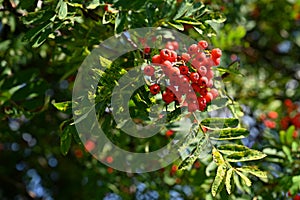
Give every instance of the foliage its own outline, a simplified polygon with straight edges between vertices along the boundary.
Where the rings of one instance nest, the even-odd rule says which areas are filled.
[[[295,117],[300,111],[293,107],[292,113],[285,113],[284,100],[289,98],[295,101],[299,98],[299,14],[300,4],[293,0],[271,2],[267,0],[259,1],[178,1],[165,0],[129,1],[118,0],[110,1],[81,1],[77,0],[19,1],[0,0],[0,57],[0,117],[1,121],[0,146],[0,178],[1,182],[0,197],[4,199],[20,198],[65,199],[161,199],[250,199],[277,199],[296,198],[299,191],[299,129],[291,120],[286,128],[278,124],[286,116]],[[94,159],[88,152],[96,146],[90,141],[82,142],[75,130],[71,104],[73,84],[78,68],[86,57],[104,40],[125,30],[141,27],[161,27],[175,29],[197,40],[204,39],[223,50],[222,62],[215,72],[226,84],[219,91],[222,95],[207,110],[222,113],[224,118],[211,117],[203,119],[201,111],[188,116],[193,125],[188,132],[184,145],[179,149],[181,159],[163,169],[143,174],[135,174],[120,172],[106,166]],[[180,131],[169,124],[154,138],[140,139],[130,137],[122,132],[110,113],[105,112],[116,80],[132,68],[147,61],[141,52],[136,51],[127,54],[115,62],[106,70],[95,99],[99,122],[111,141],[126,149],[141,152],[156,150],[171,141],[173,137],[165,134],[171,128],[176,134]],[[131,113],[137,123],[149,123],[149,106],[154,104],[146,86],[136,93],[131,102]],[[275,119],[261,119],[261,114],[269,111],[277,111],[279,116]],[[176,122],[187,114],[179,114],[175,111],[168,113],[169,121]],[[275,126],[269,127],[265,120],[274,121]],[[106,161],[113,162],[112,158],[106,157]],[[151,56],[158,52],[152,51]],[[298,135],[293,137],[295,130]]]

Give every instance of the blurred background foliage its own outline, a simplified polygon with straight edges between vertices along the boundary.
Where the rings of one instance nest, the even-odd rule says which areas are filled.
[[[62,156],[60,148],[60,134],[59,127],[61,122],[70,118],[70,112],[59,112],[51,105],[51,101],[59,102],[70,100],[72,87],[78,67],[91,50],[103,40],[126,29],[148,26],[159,26],[177,29],[195,39],[208,39],[213,46],[221,48],[224,52],[221,66],[228,66],[232,60],[240,60],[231,67],[237,70],[237,74],[231,73],[225,80],[226,89],[231,96],[242,105],[244,112],[243,123],[250,129],[250,137],[243,141],[247,145],[263,151],[271,156],[258,164],[269,173],[269,182],[253,181],[253,187],[247,188],[237,187],[229,199],[279,199],[296,198],[300,185],[299,171],[299,127],[291,122],[287,125],[294,125],[294,129],[280,126],[280,119],[287,115],[284,101],[289,98],[296,106],[300,96],[299,84],[300,76],[300,3],[296,0],[249,0],[177,1],[169,0],[125,1],[121,0],[107,1],[95,0],[91,1],[73,0],[66,1],[60,0],[0,0],[0,120],[0,199],[7,199],[212,199],[209,191],[213,180],[211,175],[216,170],[210,169],[205,160],[198,160],[190,171],[178,172],[173,165],[160,171],[144,174],[129,174],[115,171],[97,162],[77,142],[72,142],[70,151],[66,156]],[[189,19],[181,23],[177,15],[182,5],[192,10],[205,6],[194,13],[193,20]],[[280,115],[274,120],[276,127],[267,126],[260,116],[270,111],[275,111]],[[297,106],[292,109],[292,117],[300,112]],[[291,137],[296,130],[298,135]]]

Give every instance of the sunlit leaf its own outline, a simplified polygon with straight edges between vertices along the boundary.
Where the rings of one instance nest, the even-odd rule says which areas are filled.
[[[65,112],[70,111],[72,107],[72,103],[71,101],[61,102],[57,102],[53,101],[51,102],[54,107],[60,111]]]
[[[207,118],[201,121],[201,125],[202,125],[208,128],[213,129],[231,128],[234,128],[238,126],[239,122],[239,120],[235,118]]]
[[[59,19],[63,19],[66,18],[66,17],[68,13],[68,6],[66,2],[65,1],[61,1],[60,6],[58,13],[58,15]]]
[[[226,189],[228,194],[231,194],[231,181],[233,172],[233,168],[231,168],[227,171],[226,176],[225,183]]]
[[[218,149],[222,154],[229,155],[233,153],[244,151],[250,150],[249,149],[249,148],[243,145],[236,144],[232,143],[228,144],[225,144],[218,146]]]
[[[168,24],[181,31],[185,30],[184,29],[184,27],[181,23],[175,22],[168,22]]]
[[[223,157],[219,151],[215,148],[213,148],[212,153],[214,162],[219,166],[224,164],[225,162]]]
[[[230,129],[225,129],[217,131],[208,132],[209,136],[210,134],[211,139],[218,140],[232,140],[246,138],[244,137],[248,136],[249,132],[247,129],[241,128],[232,128]]]
[[[220,188],[219,188],[226,175],[226,172],[227,168],[225,164],[221,164],[223,165],[218,166],[216,175],[213,183],[211,189],[212,195],[215,197],[217,193]]]
[[[250,179],[243,174],[243,173],[236,170],[235,172],[240,176],[245,184],[249,187],[250,187],[252,183]]]
[[[267,172],[259,170],[256,166],[244,166],[240,168],[235,168],[238,170],[242,172],[249,173],[257,177],[262,178],[267,178]]]
[[[230,162],[242,162],[247,161],[258,160],[263,158],[267,155],[259,151],[251,149],[248,149],[248,150],[240,152],[233,153],[227,156],[226,155],[226,160]]]

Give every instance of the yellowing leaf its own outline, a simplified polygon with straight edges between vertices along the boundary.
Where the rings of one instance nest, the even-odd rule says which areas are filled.
[[[225,164],[221,164],[223,165],[218,166],[216,175],[213,183],[211,189],[212,195],[215,197],[217,193],[217,192],[219,189],[222,182],[225,177],[227,168]]]
[[[236,170],[235,172],[239,175],[247,186],[250,187],[252,183],[251,180],[242,173]]]
[[[233,168],[231,168],[227,171],[226,176],[225,183],[226,189],[228,194],[231,194],[231,180],[233,172]]]

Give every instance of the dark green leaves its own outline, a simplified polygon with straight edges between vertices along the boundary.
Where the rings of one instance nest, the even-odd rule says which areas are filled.
[[[69,125],[65,128],[64,128],[61,134],[60,139],[60,148],[61,152],[63,155],[67,155],[68,152],[70,148],[72,139],[72,129],[74,129],[74,127]]]

